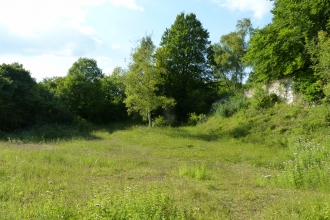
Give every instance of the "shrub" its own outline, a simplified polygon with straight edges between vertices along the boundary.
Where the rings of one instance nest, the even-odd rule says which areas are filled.
[[[153,120],[153,126],[156,127],[163,127],[168,126],[170,125],[168,121],[167,122],[163,116],[159,116]]]
[[[204,114],[197,115],[196,113],[191,113],[189,114],[188,123],[189,125],[193,125],[193,126],[198,124],[199,123],[204,121],[205,119],[206,121],[206,115]]]
[[[92,129],[92,124],[85,119],[84,119],[79,116],[78,116],[74,118],[74,126],[81,132],[90,132]]]
[[[273,93],[269,94],[266,90],[260,87],[258,87],[255,89],[255,93],[252,100],[252,107],[254,107],[256,109],[267,109],[273,107],[275,104],[276,103],[280,101],[279,97],[275,94]]]
[[[233,115],[242,109],[246,109],[247,108],[249,104],[246,97],[245,96],[240,94],[241,95],[236,95],[230,98],[226,101],[222,103],[217,103],[213,104],[213,110],[214,114],[220,116],[225,117],[229,117]]]

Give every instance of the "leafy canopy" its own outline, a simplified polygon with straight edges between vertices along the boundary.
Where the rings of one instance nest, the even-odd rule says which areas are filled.
[[[126,98],[124,100],[129,113],[134,112],[138,112],[142,116],[148,118],[149,125],[151,128],[152,124],[151,113],[155,110],[160,107],[165,108],[168,106],[173,106],[175,103],[173,99],[157,94],[158,86],[164,83],[161,73],[161,69],[156,66],[154,57],[155,47],[152,41],[150,36],[146,36],[140,40],[139,45],[133,49],[131,56],[132,61],[129,66],[129,70],[126,76],[124,81]]]
[[[329,33],[330,29],[329,23],[330,19],[330,1],[325,1],[317,0],[313,1],[309,0],[275,0],[272,12],[274,16],[271,23],[262,29],[257,29],[251,39],[249,50],[245,58],[246,62],[252,66],[257,76],[257,81],[270,81],[270,80],[284,77],[288,75],[296,75],[308,71],[311,65],[311,58],[306,48],[310,41],[317,37],[318,32],[322,30]]]
[[[42,105],[43,101],[40,95],[39,89],[37,84],[34,78],[32,78],[29,71],[23,68],[23,65],[16,63],[11,64],[4,64],[0,65],[0,130],[6,130],[8,131],[17,129],[35,124],[43,112]]]
[[[61,88],[61,96],[63,101],[69,108],[72,112],[80,116],[85,119],[96,120],[100,119],[100,115],[102,111],[103,104],[104,98],[104,93],[102,89],[101,80],[103,77],[102,69],[98,68],[96,60],[85,58],[79,58],[78,61],[74,62],[72,66],[69,70],[67,75]]]
[[[213,79],[213,72],[211,66],[213,59],[213,52],[208,31],[204,29],[201,23],[193,13],[185,15],[184,13],[180,13],[177,17],[170,29],[166,29],[161,40],[161,48],[157,50],[156,56],[158,61],[158,65],[165,69],[166,71],[164,75],[165,82],[162,91],[165,96],[174,98],[177,102],[176,109],[176,113],[178,117],[186,118],[189,112],[201,112],[207,110],[207,99],[210,92],[210,83]]]
[[[219,43],[214,44],[213,47],[215,54],[215,67],[216,77],[221,80],[225,82],[228,91],[233,92],[238,89],[242,87],[243,79],[245,75],[245,70],[247,66],[243,62],[243,58],[247,50],[248,44],[246,38],[253,30],[252,25],[250,19],[244,19],[238,21],[236,26],[237,30],[228,34],[222,36]]]

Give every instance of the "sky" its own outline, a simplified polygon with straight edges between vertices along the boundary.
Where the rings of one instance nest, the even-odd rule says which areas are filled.
[[[268,0],[0,0],[0,64],[4,63],[9,64],[15,62],[22,64],[24,68],[30,71],[32,77],[39,81],[47,77],[60,76],[65,76],[72,64],[81,57],[94,59],[105,74],[111,74],[113,69],[118,66],[127,68],[130,58],[131,49],[136,47],[136,42],[147,34],[151,34],[154,44],[158,46],[164,31],[174,23],[176,16],[182,12],[187,13],[194,13],[205,29],[209,32],[212,43],[220,42],[220,37],[233,31],[238,20],[245,18],[250,18],[254,28],[261,28],[270,23],[272,18],[271,10],[273,4]]]

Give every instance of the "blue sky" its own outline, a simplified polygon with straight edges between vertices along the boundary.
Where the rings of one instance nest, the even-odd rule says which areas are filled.
[[[147,34],[151,34],[155,45],[158,45],[166,28],[170,28],[178,14],[182,12],[189,13],[195,13],[197,17],[209,32],[212,43],[219,42],[221,36],[235,30],[236,21],[245,18],[251,18],[254,27],[263,27],[271,22],[271,13],[272,3],[268,0],[0,0],[0,63],[6,63],[19,62],[39,81],[46,77],[59,76],[65,76],[68,70],[79,57],[84,57],[96,59],[99,67],[108,75],[116,66],[127,67],[130,57],[131,48],[136,46],[135,42]]]

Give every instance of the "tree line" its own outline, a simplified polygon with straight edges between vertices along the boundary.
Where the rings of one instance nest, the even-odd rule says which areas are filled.
[[[294,78],[296,91],[302,93],[308,101],[320,100],[327,101],[330,97],[330,86],[329,82],[330,72],[330,1],[288,0],[275,0],[274,5],[272,22],[262,29],[253,29],[250,19],[238,20],[235,31],[220,37],[220,42],[212,44],[207,31],[193,13],[188,14],[180,13],[171,27],[165,30],[158,47],[154,45],[151,36],[147,35],[141,38],[132,50],[130,61],[127,68],[116,67],[111,75],[104,74],[94,59],[80,58],[72,66],[65,77],[47,78],[38,83],[32,78],[30,72],[24,69],[22,65],[17,63],[0,65],[0,130],[9,131],[38,124],[51,123],[71,123],[76,120],[86,120],[97,123],[105,123],[134,119],[147,121],[150,127],[154,118],[158,116],[177,125],[186,122],[190,114],[208,113],[213,102],[222,96],[239,92],[244,89],[244,78],[249,77],[247,83],[252,85],[286,77]],[[247,67],[251,67],[252,72],[246,73]]]

